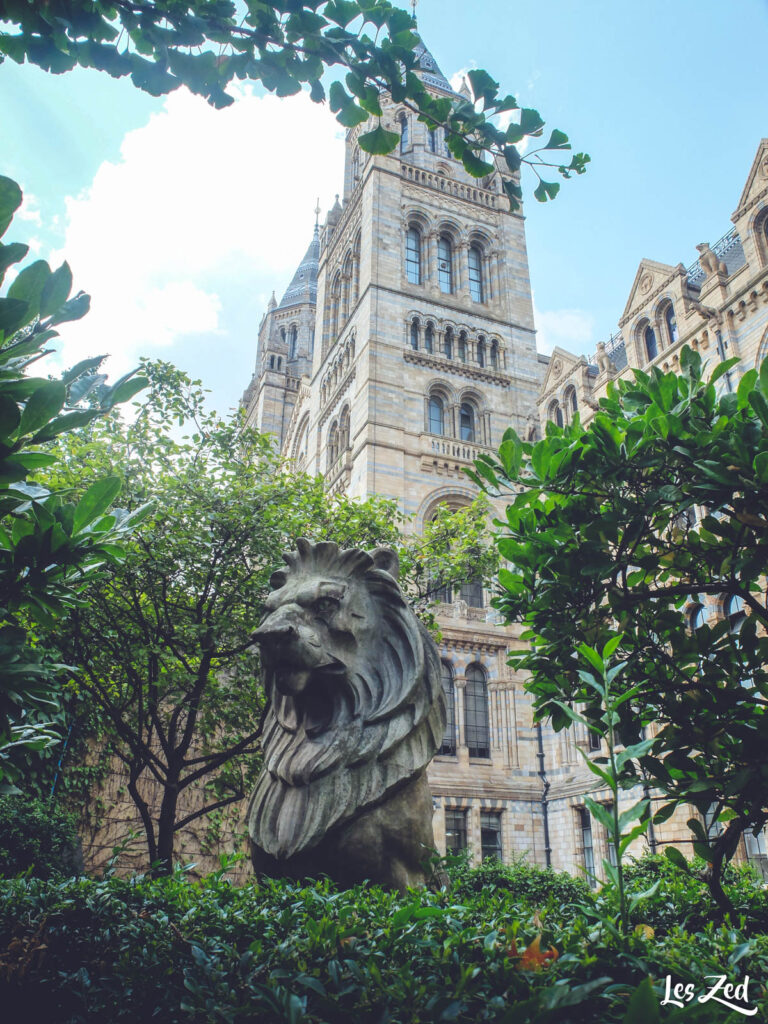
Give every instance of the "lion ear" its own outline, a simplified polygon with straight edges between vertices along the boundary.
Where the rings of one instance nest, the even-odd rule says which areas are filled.
[[[375,567],[388,573],[393,579],[397,580],[399,575],[399,562],[397,554],[392,548],[380,547],[369,552]]]

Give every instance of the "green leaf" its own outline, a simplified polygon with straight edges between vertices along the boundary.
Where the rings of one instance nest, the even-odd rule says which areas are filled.
[[[542,179],[534,192],[535,198],[540,202],[545,202],[554,199],[560,190],[560,184],[555,182],[547,182]]]
[[[688,873],[690,872],[690,870],[688,862],[680,850],[672,846],[666,846],[664,850],[665,855],[674,865]]]
[[[28,304],[20,299],[0,298],[0,330],[8,334],[12,333],[26,322],[28,308]],[[31,315],[28,319],[32,319]]]
[[[752,407],[759,417],[765,428],[768,429],[768,402],[762,392],[757,390],[752,390],[749,394],[749,402]]]
[[[621,1024],[659,1024],[661,1018],[658,998],[654,990],[651,977],[646,977],[637,987],[631,995],[626,1012],[622,1019]]]
[[[46,261],[38,260],[23,269],[12,283],[7,294],[8,298],[22,301],[27,303],[26,318],[27,322],[39,313],[43,290],[51,275],[50,267]]]
[[[21,243],[11,243],[6,245],[0,245],[0,283],[2,283],[5,274],[8,268],[19,261],[24,258],[29,250],[28,246]]]
[[[47,316],[57,311],[68,298],[72,285],[72,274],[68,264],[64,262],[57,270],[53,272],[47,280],[42,290],[40,305],[40,316]]]
[[[107,477],[97,481],[90,486],[78,503],[75,509],[72,531],[74,535],[93,522],[103,513],[107,510],[121,490],[122,483],[119,477]]]
[[[740,357],[734,357],[718,364],[710,377],[709,383],[714,384],[715,383],[732,368],[740,362]]]
[[[605,664],[597,651],[583,643],[578,645],[577,650],[593,667],[601,677],[605,674]]]
[[[389,153],[396,148],[399,141],[399,134],[388,131],[380,125],[375,130],[362,134],[358,139],[358,144],[363,151],[376,155],[383,155]]]
[[[90,296],[81,291],[77,295],[70,299],[61,306],[58,312],[54,314],[50,322],[53,326],[82,318],[88,312],[90,305]]]
[[[613,834],[614,824],[612,811],[604,805],[598,803],[590,797],[585,797],[584,802],[591,814],[609,833]]]
[[[25,405],[17,431],[17,436],[21,437],[39,430],[45,424],[49,423],[63,407],[66,397],[66,386],[60,381],[51,381],[36,389]]]
[[[552,130],[552,132],[548,141],[542,149],[549,150],[567,150],[572,149],[567,135],[558,129]]]
[[[10,178],[4,176],[0,176],[0,238],[4,234],[12,220],[15,212],[21,204],[23,196],[22,192],[18,184]]]

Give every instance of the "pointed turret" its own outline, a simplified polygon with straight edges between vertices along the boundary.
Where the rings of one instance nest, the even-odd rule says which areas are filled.
[[[452,95],[456,95],[450,84],[443,74],[435,59],[422,40],[414,50],[417,61],[415,70],[426,84]]]
[[[316,228],[312,240],[277,308],[282,309],[287,307],[309,303],[313,305],[316,303],[319,253],[319,238]]]

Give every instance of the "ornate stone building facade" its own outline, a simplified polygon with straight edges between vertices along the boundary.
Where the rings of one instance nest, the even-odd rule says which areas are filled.
[[[714,360],[738,353],[746,369],[768,350],[768,140],[761,144],[734,218],[734,227],[715,247],[699,246],[700,258],[689,269],[642,260],[617,333],[590,360],[557,348],[550,359],[537,355],[523,216],[509,213],[497,173],[478,182],[451,157],[439,132],[430,132],[407,110],[383,98],[384,125],[401,136],[396,153],[369,157],[356,143],[366,124],[347,133],[343,194],[319,226],[281,302],[272,298],[259,330],[255,373],[242,399],[250,423],[274,434],[297,469],[324,476],[328,489],[361,498],[376,494],[396,499],[418,530],[443,502],[455,507],[470,502],[475,491],[462,471],[482,451],[495,449],[510,424],[523,436],[534,437],[548,418],[588,417],[609,380],[652,362],[673,369],[682,343],[692,344]],[[523,681],[507,666],[507,650],[520,643],[518,631],[500,626],[480,589],[469,583],[440,606],[441,649],[449,722],[443,746],[429,768],[438,848],[468,848],[474,861],[491,852],[507,860],[524,853],[535,862],[573,871],[586,867],[601,876],[601,860],[613,856],[607,840],[586,812],[582,798],[590,785],[577,748],[589,750],[589,738],[573,730],[558,735],[534,725]],[[421,48],[419,74],[438,95],[454,94],[428,50]],[[685,812],[654,833],[654,844],[686,836]]]

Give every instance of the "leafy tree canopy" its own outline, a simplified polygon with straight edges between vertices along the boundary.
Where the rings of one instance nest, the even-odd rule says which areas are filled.
[[[36,376],[30,368],[49,352],[44,346],[57,336],[56,325],[81,318],[88,311],[89,297],[82,292],[70,298],[73,277],[66,263],[54,271],[41,259],[22,268],[0,300],[0,790],[14,787],[13,751],[19,747],[46,746],[58,738],[43,721],[36,721],[35,711],[50,706],[55,679],[62,667],[46,659],[39,644],[40,633],[51,629],[56,619],[77,603],[78,595],[88,579],[108,561],[120,557],[116,541],[130,529],[141,515],[109,510],[121,486],[116,476],[93,477],[88,488],[75,500],[29,479],[55,462],[55,456],[44,450],[46,444],[99,417],[143,388],[147,380],[130,373],[110,387],[98,369],[104,357],[84,360],[58,378]],[[0,176],[0,237],[4,235],[22,199],[22,192],[13,180]],[[25,259],[29,246],[18,242],[0,243],[0,286],[8,269]]]
[[[533,195],[541,202],[554,198],[561,185],[541,178],[549,170],[567,178],[584,172],[589,157],[582,152],[566,158],[571,148],[567,135],[556,128],[542,145],[545,124],[536,109],[520,108],[513,96],[499,94],[499,84],[483,69],[468,72],[473,97],[451,100],[430,95],[416,73],[415,48],[419,42],[413,17],[386,0],[281,0],[275,3],[251,0],[48,0],[45,4],[18,0],[3,5],[4,28],[0,33],[0,59],[26,60],[56,74],[80,65],[105,71],[114,77],[129,76],[135,86],[157,97],[184,85],[219,108],[234,102],[226,87],[235,79],[255,81],[280,97],[295,94],[308,84],[314,102],[326,100],[323,72],[334,67],[346,74],[329,85],[328,100],[340,123],[347,128],[381,117],[380,92],[386,90],[395,102],[409,105],[428,126],[444,126],[450,151],[475,178],[490,174],[495,158],[510,176],[503,184],[512,210],[518,209],[522,195],[518,173],[523,163],[533,169],[539,182]],[[371,153],[390,153],[400,137],[378,123],[358,139],[361,149]],[[492,122],[495,115],[520,111],[508,128],[502,129]]]
[[[768,714],[768,614],[765,589],[768,552],[768,363],[743,375],[735,392],[729,380],[735,359],[719,364],[706,380],[700,355],[686,347],[681,354],[681,374],[634,370],[634,379],[612,385],[587,430],[578,419],[562,428],[548,423],[546,439],[528,445],[508,430],[497,459],[481,456],[474,478],[490,489],[514,490],[497,545],[510,566],[499,573],[501,593],[496,602],[509,621],[524,622],[531,647],[519,656],[520,665],[528,669],[538,717],[550,716],[556,730],[569,725],[579,704],[588,722],[600,721],[595,692],[586,683],[573,649],[582,643],[601,650],[617,630],[621,635],[614,655],[627,663],[617,727],[622,743],[637,744],[644,729],[659,736],[653,751],[640,759],[642,774],[672,799],[655,816],[661,822],[681,802],[693,803],[711,827],[692,817],[693,849],[711,864],[716,896],[722,861],[731,857],[744,830],[760,830],[768,819]]]

